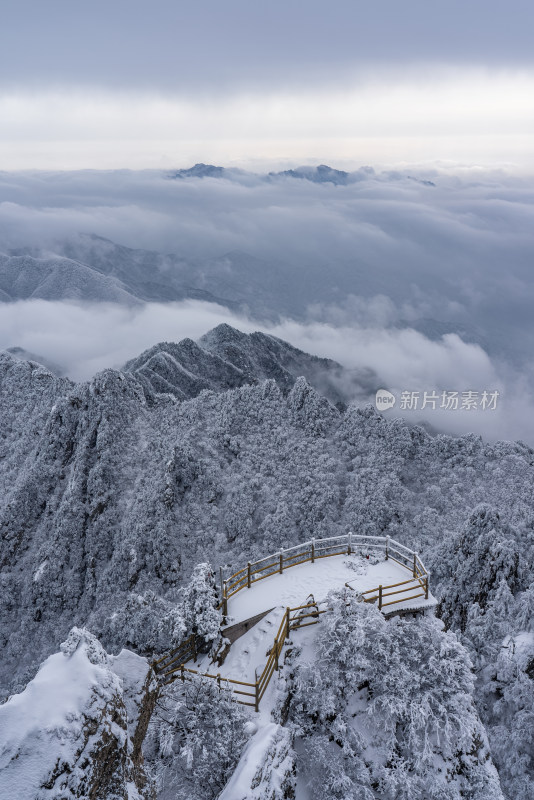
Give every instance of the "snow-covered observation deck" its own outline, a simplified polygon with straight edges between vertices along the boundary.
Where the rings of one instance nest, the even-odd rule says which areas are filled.
[[[418,554],[390,537],[366,536],[350,533],[340,536],[306,542],[248,564],[225,580],[221,570],[221,606],[225,616],[229,615],[237,621],[253,616],[275,605],[290,606],[311,594],[318,600],[324,599],[329,590],[345,585],[359,594],[364,602],[375,602],[385,615],[433,606],[437,603],[430,593],[428,572]],[[260,587],[258,583],[266,578],[270,579]]]
[[[359,536],[351,534],[307,542],[250,563],[226,579],[221,572],[221,609],[230,626],[222,632],[229,644],[217,657],[218,673],[212,674],[213,663],[208,655],[201,656],[201,644],[194,635],[153,665],[164,684],[180,678],[182,682],[195,674],[214,679],[234,692],[238,701],[259,710],[259,704],[279,663],[283,647],[291,632],[319,622],[322,614],[328,611],[327,595],[330,590],[344,587],[356,593],[362,602],[375,603],[384,614],[424,610],[437,604],[429,589],[429,574],[417,553],[388,537]],[[267,652],[267,662],[259,664]]]

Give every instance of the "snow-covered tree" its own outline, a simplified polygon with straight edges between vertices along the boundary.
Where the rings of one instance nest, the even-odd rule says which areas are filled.
[[[195,677],[184,683],[177,681],[169,686],[158,702],[148,735],[147,754],[153,767],[156,781],[159,787],[158,797],[162,800],[214,800],[219,794],[237,763],[248,736],[246,725],[247,716],[242,708],[232,698],[230,692],[223,688],[219,689],[215,681]]]
[[[303,768],[309,779],[311,796],[316,800],[377,797],[401,799],[445,797],[456,800],[467,796],[481,800],[502,798],[498,779],[491,761],[485,733],[476,712],[472,698],[473,680],[468,655],[452,632],[444,633],[438,621],[432,618],[386,620],[375,607],[359,602],[353,593],[340,592],[329,595],[332,612],[323,618],[321,632],[317,635],[316,658],[312,664],[295,660],[289,687],[290,706],[289,715],[301,740]]]
[[[195,627],[209,638],[217,628],[213,604],[201,605],[209,617],[198,624],[199,606],[193,614],[182,605],[182,591],[199,561],[239,569],[249,560],[312,538],[347,532],[389,534],[418,550],[431,570],[431,590],[439,595],[444,622],[460,634],[477,668],[475,698],[493,744],[491,704],[484,692],[499,672],[497,665],[505,627],[515,637],[530,628],[534,554],[534,453],[522,443],[485,443],[478,437],[431,436],[425,430],[379,415],[372,407],[336,409],[305,382],[263,380],[260,357],[249,351],[246,366],[256,383],[225,391],[202,391],[192,376],[174,368],[161,377],[161,386],[182,376],[197,396],[180,403],[180,391],[159,394],[154,384],[150,393],[137,374],[107,370],[86,384],[75,385],[34,365],[0,354],[0,696],[22,689],[45,657],[57,649],[74,624],[92,630],[111,653],[128,643],[148,656],[173,645]],[[225,362],[209,359],[216,386],[228,387]],[[194,360],[198,347],[190,341],[182,352]],[[505,716],[511,736],[520,713]],[[524,781],[532,778],[531,766],[521,761]],[[530,713],[528,692],[521,693],[524,713]],[[503,766],[504,782],[513,774]]]
[[[222,620],[222,613],[217,607],[220,600],[213,569],[207,562],[196,565],[189,582],[181,594],[181,603],[186,635],[195,634],[207,643],[217,643],[220,638],[220,628]]]
[[[495,597],[503,580],[513,594],[520,588],[522,576],[519,537],[512,527],[503,520],[498,512],[487,504],[480,504],[473,511],[460,533],[444,542],[434,559],[435,567],[432,571],[433,577],[439,582],[440,606],[440,615],[448,625],[465,630],[469,607],[475,602],[483,611]]]

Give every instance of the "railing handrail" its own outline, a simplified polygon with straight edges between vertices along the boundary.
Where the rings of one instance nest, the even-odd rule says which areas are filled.
[[[313,542],[316,545],[327,542],[342,541],[348,542],[349,539],[355,542],[357,540],[370,540],[374,542],[380,543],[388,541],[400,547],[413,555],[414,551],[411,550],[404,545],[389,537],[385,536],[380,536],[357,534],[350,532],[347,534],[341,534],[331,537],[326,537],[318,539],[314,539],[291,546],[287,548],[281,548],[277,551],[250,563],[251,566],[255,566],[266,560],[276,557],[282,552],[284,554],[300,548],[309,548]],[[229,580],[242,572],[246,571],[247,567],[244,567],[231,575],[227,580]]]
[[[179,678],[183,683],[188,675],[196,675],[200,677],[217,680],[219,687],[223,684],[232,689],[234,693],[254,698],[254,703],[241,700],[236,701],[242,704],[252,706],[258,711],[260,702],[269,684],[273,673],[279,669],[279,657],[286,639],[291,630],[313,624],[317,624],[318,619],[312,622],[302,623],[301,620],[310,616],[317,617],[321,614],[326,613],[326,609],[320,611],[317,603],[313,602],[295,608],[287,607],[283,615],[282,621],[275,637],[266,662],[260,675],[256,677],[255,682],[242,681],[223,676],[219,673],[215,674],[200,671],[186,666],[186,662],[177,663],[171,670],[167,669],[174,661],[162,667],[161,671],[168,684]],[[299,615],[295,617],[290,617],[293,612],[314,608],[313,614]],[[247,687],[253,689],[253,693],[232,688],[229,684]],[[163,661],[165,657],[153,663],[154,668]]]
[[[273,675],[279,668],[279,659],[283,646],[291,631],[317,624],[321,615],[325,613],[330,609],[319,609],[319,603],[315,601],[295,607],[287,607],[284,612],[281,623],[275,637],[266,662],[260,675],[256,675],[254,682],[238,680],[225,676],[200,671],[186,666],[184,661],[169,669],[167,668],[176,662],[174,660],[163,666],[162,671],[167,683],[180,679],[184,682],[187,676],[196,675],[202,678],[217,680],[219,688],[223,685],[237,695],[242,695],[248,698],[253,698],[253,702],[236,698],[238,703],[253,707],[258,711],[260,702],[263,697]],[[382,603],[382,598],[398,594],[403,594],[414,589],[413,582],[421,582],[413,578],[390,586],[382,586],[367,590],[361,593],[363,602],[374,602],[380,597],[381,607],[389,606],[421,595],[414,595],[413,597]],[[397,587],[412,584],[408,589],[403,589],[396,592],[384,592],[385,589]],[[310,613],[291,616],[294,612],[300,612],[313,609]],[[233,688],[236,686],[245,687],[254,691]],[[373,597],[365,597],[364,595],[378,593]],[[312,621],[306,622],[301,621],[312,617]],[[162,658],[153,665],[161,663]]]
[[[409,552],[412,556],[415,551],[414,551],[409,548],[405,545],[390,537],[388,537],[389,542],[394,545]]]
[[[384,546],[387,560],[390,550],[403,559],[409,559],[413,566],[413,578],[428,576],[426,568],[416,552],[389,536],[380,536],[357,534],[351,532],[321,539],[314,539],[286,548],[281,548],[276,552],[249,563],[224,580],[221,571],[221,595],[219,607],[226,616],[228,599],[246,587],[250,588],[253,583],[307,561],[342,554],[338,552],[327,553],[323,551],[345,545],[349,556],[354,549],[362,549],[362,545],[369,549],[380,549]],[[254,577],[268,569],[273,570],[260,577]],[[304,557],[294,563],[289,563],[300,555]],[[408,568],[406,564],[398,563],[402,566]],[[256,569],[261,563],[265,566]],[[290,556],[295,551],[300,551]]]

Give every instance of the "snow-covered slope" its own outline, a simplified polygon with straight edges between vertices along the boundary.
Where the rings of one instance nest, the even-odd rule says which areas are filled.
[[[232,690],[247,690],[245,685],[225,683],[225,678],[251,683],[270,649],[280,621],[277,608],[231,645],[222,667],[211,664],[208,654],[187,666],[220,675],[224,704],[217,700],[215,679],[190,677],[184,684],[179,679],[162,690],[162,701],[155,710],[149,734],[152,762],[166,761],[166,771],[161,775],[162,797],[212,798],[205,774],[200,785],[182,787],[188,776],[184,755],[201,733],[187,726],[180,732],[179,715],[193,696],[199,698],[201,709],[206,695],[226,718],[220,729],[232,722],[238,732],[239,721],[249,738],[237,736],[240,752],[230,751],[224,737],[212,758],[212,777],[231,774],[219,796],[223,800],[311,800],[407,798],[503,800],[499,779],[491,758],[487,738],[473,702],[473,681],[468,654],[453,633],[444,633],[443,624],[432,616],[386,621],[376,608],[360,602],[352,591],[338,588],[343,576],[317,566],[319,592],[326,589],[326,611],[315,625],[292,630],[279,658],[280,670],[274,673],[258,712],[229,709],[227,697]],[[297,602],[299,573],[311,566],[292,569],[296,579],[292,595],[290,582],[282,599],[274,577],[242,591],[237,597],[246,596],[252,608],[283,599]],[[169,736],[174,759],[163,749]],[[343,567],[346,571],[359,560],[352,556]],[[201,710],[199,726],[208,721]]]
[[[116,659],[109,657],[95,638],[87,631],[74,628],[59,652],[49,657],[41,666],[36,676],[20,694],[14,695],[0,707],[0,797],[11,800],[70,800],[88,798],[99,800],[140,800],[153,796],[152,789],[143,770],[139,749],[135,753],[133,741],[139,722],[141,700],[145,703],[150,692],[149,668],[147,662],[126,650]],[[118,675],[126,668],[125,681]]]
[[[104,275],[88,266],[72,259],[61,257],[34,257],[30,255],[6,255],[0,253],[0,301],[10,301],[32,299],[55,300],[81,300],[93,302],[109,302],[135,306],[139,301],[128,287],[115,277]]]
[[[7,349],[7,352],[16,359],[25,362],[33,362],[39,366],[43,367],[48,371],[58,376],[62,376],[62,368],[57,364],[40,355],[34,353],[26,350],[20,347],[12,347]]]
[[[261,321],[278,321],[283,318],[308,319],[310,308],[320,309],[334,303],[344,308],[351,295],[362,297],[385,295],[401,305],[406,301],[406,278],[402,271],[391,271],[389,264],[376,263],[371,270],[366,263],[332,259],[329,254],[318,252],[303,265],[282,250],[276,257],[259,256],[240,249],[216,252],[208,258],[127,247],[95,234],[79,234],[54,242],[44,250],[23,248],[0,253],[0,301],[6,302],[24,299],[67,300],[115,303],[130,306],[150,302],[168,303],[191,299],[214,303]],[[422,290],[439,291],[449,297],[450,290],[441,274],[430,277],[424,272],[413,277]],[[434,332],[430,321],[414,319],[412,315],[409,322],[398,321],[400,325],[406,325]],[[447,333],[458,328],[445,320],[441,324]],[[466,319],[460,332],[467,330],[469,326]]]
[[[396,421],[388,422],[371,410],[339,412],[300,378],[286,397],[272,381],[216,394],[208,392],[181,404],[167,395],[148,406],[141,385],[132,374],[106,371],[87,384],[77,385],[4,355],[1,360],[2,457],[0,461],[2,553],[2,666],[4,681],[11,681],[56,648],[74,624],[88,624],[107,646],[133,646],[149,652],[154,634],[140,625],[144,605],[152,603],[155,627],[160,611],[146,593],[169,598],[199,560],[233,564],[310,538],[354,531],[380,534],[385,531],[424,552],[461,527],[473,506],[482,501],[494,503],[518,527],[526,525],[532,514],[532,451],[520,445],[487,445],[476,438],[433,437]],[[130,607],[131,619],[127,629],[113,622],[112,613]]]
[[[276,716],[294,733],[294,748],[297,753],[297,800],[329,800],[333,798],[363,798],[367,800],[422,798],[429,800],[472,798],[478,800],[499,800],[503,797],[486,736],[472,698],[473,680],[468,654],[452,632],[443,632],[441,623],[432,617],[384,619],[376,607],[356,602],[353,595],[340,592],[329,596],[330,613],[323,616],[321,624],[292,635],[293,648],[282,674]]]
[[[307,302],[317,302],[320,296],[316,291],[316,281],[324,285],[324,275],[319,272],[314,278],[308,269],[304,284],[299,273],[293,274],[283,259],[264,259],[236,249],[206,258],[183,257],[179,255],[126,247],[99,236],[80,234],[55,243],[55,250],[63,259],[82,264],[101,278],[105,277],[121,284],[139,301],[170,302],[193,299],[216,303],[232,310],[252,315],[260,319],[278,319],[284,315],[303,312]],[[109,296],[110,302],[119,302],[115,296]]]

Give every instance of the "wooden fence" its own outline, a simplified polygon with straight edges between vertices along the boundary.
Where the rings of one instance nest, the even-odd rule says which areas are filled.
[[[349,534],[310,541],[251,562],[225,579],[221,567],[221,599],[219,604],[224,616],[228,616],[228,600],[238,592],[272,575],[279,574],[292,567],[332,556],[358,553],[365,557],[371,554],[382,554],[385,560],[392,560],[409,571],[412,576],[407,580],[389,585],[382,585],[359,593],[363,602],[372,603],[377,602],[380,610],[393,605],[422,597],[429,599],[429,574],[418,554],[390,537],[364,536]],[[184,681],[194,675],[217,681],[219,687],[231,690],[241,704],[254,707],[256,711],[274,673],[278,670],[283,646],[291,631],[319,622],[321,615],[329,609],[321,610],[310,594],[311,601],[294,608],[287,608],[268,655],[267,661],[260,674],[256,673],[254,683],[223,677],[219,674],[203,673],[185,666],[188,661],[195,660],[202,645],[202,640],[194,635],[154,663],[153,667],[160,680],[167,685],[177,679]]]
[[[383,585],[364,591],[360,593],[364,602],[377,602],[380,610],[384,608],[423,597],[428,601],[429,593],[429,575],[419,555],[394,540],[388,538],[386,546],[386,559],[391,559],[412,573],[412,578],[395,584]],[[347,588],[353,588],[346,582]],[[389,601],[384,598],[396,598]]]
[[[256,671],[254,683],[241,681],[215,674],[200,671],[184,666],[196,652],[194,641],[195,637],[190,637],[175,650],[152,664],[160,680],[165,684],[169,684],[178,679],[183,682],[194,675],[204,678],[216,680],[219,687],[232,691],[238,703],[253,707],[257,711],[274,672],[279,670],[281,653],[285,642],[291,631],[319,622],[320,616],[328,609],[320,610],[312,597],[312,602],[298,607],[286,609],[266,662],[260,674]]]
[[[298,565],[333,556],[359,553],[364,556],[371,554],[384,554],[385,560],[391,559],[409,571],[413,575],[409,581],[375,588],[361,594],[369,603],[378,600],[379,608],[424,596],[428,600],[428,573],[418,554],[390,537],[356,535],[350,532],[340,536],[306,542],[270,555],[254,562],[250,562],[228,578],[224,577],[222,567],[220,574],[220,607],[226,617],[228,613],[228,600],[238,592],[264,579]],[[414,590],[414,595],[384,602],[382,598],[406,593]],[[397,590],[390,593],[391,588]],[[396,588],[405,585],[403,589]]]

